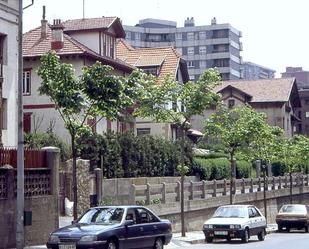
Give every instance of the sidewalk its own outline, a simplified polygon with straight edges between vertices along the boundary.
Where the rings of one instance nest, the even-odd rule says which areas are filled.
[[[181,233],[173,233],[173,237],[171,243],[166,246],[165,247],[165,248],[170,249],[178,247],[186,246],[192,244],[204,243],[205,239],[204,233],[201,231],[192,231],[190,232],[186,232],[186,236],[184,237],[181,236]],[[70,225],[73,218],[71,217],[65,216],[67,217],[59,217],[59,227]],[[266,231],[267,234],[276,232],[277,230],[277,224],[268,224]],[[25,249],[46,249],[46,245],[39,245],[37,246],[33,246],[25,247]]]

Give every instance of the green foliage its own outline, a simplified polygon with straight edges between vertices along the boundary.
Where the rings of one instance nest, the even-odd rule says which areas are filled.
[[[289,171],[288,170],[288,169],[286,165],[279,162],[273,162],[272,165],[272,172],[273,176],[282,176]]]
[[[209,152],[211,153],[201,155],[199,154],[200,155],[195,155],[195,157],[203,158],[207,159],[218,158],[229,158],[229,155],[221,152]]]
[[[218,180],[226,178],[228,178],[230,173],[230,164],[229,160],[225,158],[207,159],[198,158],[194,158],[194,165],[192,169],[193,173],[195,174],[199,174],[202,180],[211,180],[215,179]]]
[[[242,160],[236,160],[236,177],[239,178],[247,178],[251,177],[252,165],[250,162]]]
[[[202,149],[206,149],[214,152],[220,152],[225,150],[225,147],[220,143],[210,143],[208,142],[204,139],[202,139],[199,143],[198,141],[197,147]]]
[[[103,175],[108,178],[117,177],[166,176],[173,176],[178,174],[177,169],[177,165],[179,165],[181,156],[179,150],[180,143],[176,142],[174,143],[160,137],[146,136],[134,136],[132,133],[116,134],[112,132],[106,132],[103,136],[98,134],[88,135],[81,135],[77,143],[80,144],[79,149],[79,154],[82,158],[91,160],[93,167],[99,167],[103,165]],[[184,147],[185,159],[185,164],[191,166],[193,158],[192,149],[192,144],[187,140]]]
[[[61,161],[65,161],[69,159],[71,154],[70,149],[70,147],[55,134],[53,133],[40,133],[36,132],[38,133],[27,133],[24,135],[25,147],[25,148],[36,149],[40,149],[44,147],[51,146],[57,147],[60,148],[60,159]]]

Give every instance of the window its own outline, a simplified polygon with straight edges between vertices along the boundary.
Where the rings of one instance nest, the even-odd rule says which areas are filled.
[[[229,99],[228,102],[228,107],[231,108],[235,106],[235,100],[233,99]]]
[[[187,64],[188,68],[194,68],[194,62],[192,61],[187,61]]]
[[[176,40],[182,40],[182,33],[176,33]]]
[[[187,32],[187,40],[194,40],[194,33],[193,32],[189,32],[188,34]]]
[[[187,55],[194,55],[194,47],[188,47],[187,53],[189,54]]]
[[[309,118],[309,112],[305,112],[305,117],[308,118]]]
[[[24,131],[26,133],[30,133],[31,131],[31,117],[32,113],[24,113],[23,117],[23,121]]]
[[[135,33],[135,40],[140,40],[140,33]]]
[[[23,73],[23,95],[30,95],[31,93],[31,70],[25,70]]]
[[[206,60],[201,60],[199,61],[200,67],[201,68],[206,68]]]
[[[131,33],[132,32],[128,31],[126,33],[126,39],[129,39],[130,41],[131,37]]]
[[[199,54],[206,54],[206,46],[200,46],[199,49]]]
[[[190,81],[194,81],[195,80],[195,76],[193,75],[189,75],[189,77]]]
[[[149,128],[137,128],[137,133],[138,137],[140,135],[150,135],[150,133],[151,129]]]
[[[199,39],[206,39],[206,32],[204,31],[200,31],[199,34]]]
[[[5,61],[5,36],[1,35],[0,36],[0,77],[2,74],[2,65],[5,64],[6,64]]]
[[[110,37],[110,57],[113,58],[114,58],[114,53],[115,49],[114,51],[115,41],[114,37]]]
[[[155,76],[158,76],[159,75],[159,71],[157,67],[151,67],[147,68],[142,68],[145,73],[147,74],[151,74]]]
[[[3,114],[2,119],[2,129],[5,130],[7,129],[7,123],[8,115],[7,100],[8,99],[4,98],[2,100],[2,116]]]

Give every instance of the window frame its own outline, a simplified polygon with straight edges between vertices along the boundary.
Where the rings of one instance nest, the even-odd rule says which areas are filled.
[[[23,83],[22,90],[23,96],[30,96],[31,94],[31,73],[32,69],[30,68],[26,69],[24,69],[23,72]],[[25,77],[26,78],[28,79],[26,83],[25,81]],[[24,75],[28,74],[27,75],[27,76]]]

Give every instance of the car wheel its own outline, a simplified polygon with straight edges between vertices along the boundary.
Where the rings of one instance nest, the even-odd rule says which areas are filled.
[[[242,238],[241,237],[242,241],[242,242],[247,243],[248,243],[249,239],[249,232],[247,227],[244,232],[244,234]]]
[[[116,244],[113,240],[109,240],[107,244],[107,247],[105,248],[110,249],[117,249],[117,245]]]
[[[264,241],[265,239],[265,230],[264,229],[259,233],[258,234],[258,238],[260,241]]]
[[[230,242],[231,241],[231,237],[227,237],[227,241]]]
[[[153,249],[163,249],[163,243],[161,238],[157,238],[154,245]]]
[[[309,231],[309,225],[308,223],[305,227],[305,232],[308,233]]]
[[[283,228],[282,230],[282,225],[278,225],[278,232],[282,232]]]
[[[211,237],[206,237],[206,242],[208,243],[212,243],[213,242],[213,238]]]

